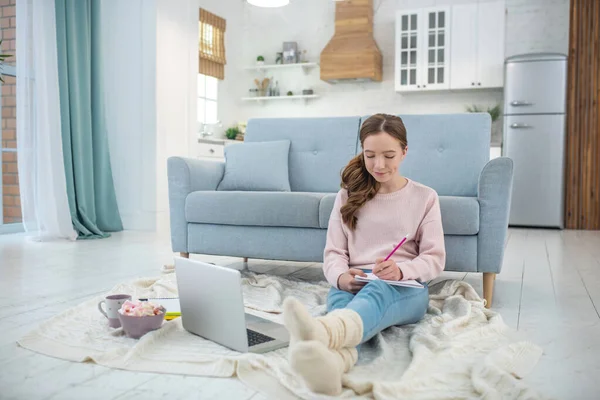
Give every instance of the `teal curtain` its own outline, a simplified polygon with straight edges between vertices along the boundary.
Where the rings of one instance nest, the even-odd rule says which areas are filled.
[[[100,27],[100,0],[55,0],[60,102],[64,159],[69,203],[73,225],[81,239],[109,237],[108,232],[123,230],[118,208],[111,169],[103,103],[103,86],[101,78]]]

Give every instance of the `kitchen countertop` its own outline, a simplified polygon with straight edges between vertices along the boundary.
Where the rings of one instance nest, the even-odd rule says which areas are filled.
[[[198,140],[198,143],[211,144],[220,145],[224,145],[225,143],[225,139],[217,138],[204,137],[200,137],[196,140]]]
[[[200,137],[197,139],[198,143],[217,145],[224,145],[238,142],[242,142],[241,141],[234,140],[230,140],[225,138],[223,138],[203,137]]]

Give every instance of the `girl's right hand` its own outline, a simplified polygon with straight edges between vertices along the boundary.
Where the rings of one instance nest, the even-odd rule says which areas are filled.
[[[355,294],[359,292],[366,283],[366,282],[357,281],[355,278],[356,275],[366,277],[366,275],[361,269],[352,268],[338,277],[338,286],[340,290],[343,290]]]

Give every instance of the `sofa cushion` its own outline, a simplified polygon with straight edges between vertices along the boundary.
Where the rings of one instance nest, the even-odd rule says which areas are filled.
[[[338,192],[340,185],[340,172],[355,155],[356,151],[356,139],[358,134],[360,117],[327,117],[325,118],[261,118],[249,120],[244,138],[245,142],[254,142],[289,139],[291,142],[289,160],[289,175],[291,190],[297,192]]]
[[[328,224],[333,207],[336,199],[337,193],[333,193],[331,194],[326,194],[321,200],[319,208],[319,223],[321,228],[328,228]]]
[[[293,227],[320,228],[319,208],[321,200],[326,194],[320,193],[292,192],[250,192],[228,191],[197,191],[189,194],[186,199],[185,210],[186,220],[191,223],[231,225]]]
[[[446,250],[446,259],[445,270],[449,271],[466,272],[477,272],[477,254],[478,236],[472,235],[446,235],[444,237],[444,242]]]
[[[443,229],[446,235],[476,235],[479,230],[479,203],[476,198],[468,197],[440,196],[440,205],[442,216]],[[321,228],[327,228],[330,216],[335,202],[336,194],[325,194],[321,200],[319,210],[319,223]]]
[[[188,223],[197,223],[231,225],[297,227],[326,229],[328,224],[335,200],[337,194],[329,193],[280,192],[198,191],[190,193],[187,197],[185,207],[185,215]],[[479,230],[479,204],[476,198],[464,197],[440,196],[440,204],[444,234],[449,235],[476,235]]]
[[[224,176],[217,189],[223,191],[290,191],[288,164],[290,141],[286,140],[251,143],[235,143],[225,147],[225,156],[226,162]]]
[[[443,228],[445,235],[476,235],[479,231],[479,203],[477,198],[471,197],[439,196]]]

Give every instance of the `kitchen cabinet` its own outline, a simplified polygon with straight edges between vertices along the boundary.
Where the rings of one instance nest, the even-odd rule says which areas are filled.
[[[225,161],[224,147],[233,143],[241,143],[241,141],[224,139],[215,138],[209,137],[199,137],[197,140],[198,143],[195,150],[195,156],[200,159],[218,161]]]
[[[398,12],[396,18],[396,48],[395,71],[395,86],[397,91],[419,91],[449,89],[449,65],[450,7],[433,7],[414,10],[403,10]]]
[[[503,0],[398,11],[396,17],[395,46],[395,90],[401,92],[460,89],[501,88],[504,84],[505,8],[505,1]]]
[[[500,88],[504,86],[505,6],[504,1],[496,1],[492,2],[482,2],[474,4],[460,4],[452,7],[451,14],[452,37],[450,48],[450,89],[491,88]]]

